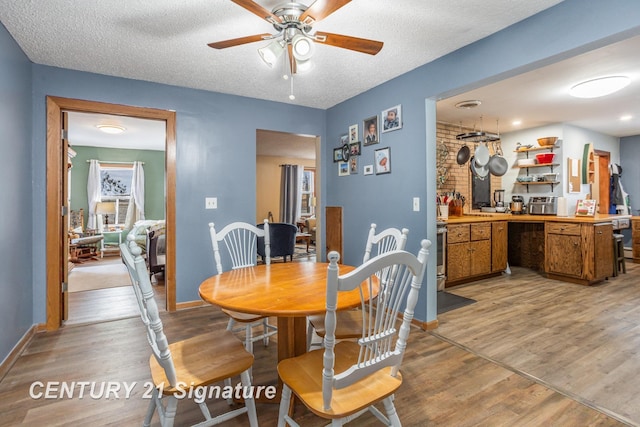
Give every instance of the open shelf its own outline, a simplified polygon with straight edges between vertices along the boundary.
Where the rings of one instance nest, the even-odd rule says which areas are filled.
[[[557,145],[551,145],[547,146],[541,146],[529,148],[523,148],[515,150],[513,151],[517,153],[519,152],[523,152],[538,151],[551,149],[552,150],[555,148],[559,148],[559,146]]]
[[[529,186],[532,185],[551,185],[551,191],[553,191],[553,186],[558,184],[561,182],[557,181],[548,181],[528,182],[517,182],[517,180],[515,184],[517,184],[522,185],[527,187],[527,194],[529,191]]]
[[[516,167],[521,168],[527,168],[546,167],[550,167],[559,166],[559,164],[551,163],[545,163],[543,164],[524,165],[516,165]]]

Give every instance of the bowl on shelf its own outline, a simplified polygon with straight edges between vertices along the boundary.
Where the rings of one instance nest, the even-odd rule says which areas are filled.
[[[534,177],[526,175],[528,176],[520,176],[515,179],[519,182],[532,182]]]
[[[525,159],[518,159],[518,166],[530,166],[535,165],[535,159],[531,159],[527,158]]]
[[[543,173],[545,174],[542,174],[544,182],[554,182],[558,181],[558,173]]]
[[[538,138],[537,140],[539,145],[542,146],[551,146],[555,144],[558,139],[558,137],[545,137],[543,138]]]
[[[536,154],[536,159],[539,164],[543,164],[552,163],[555,156],[555,154],[553,153],[539,153],[541,154]]]

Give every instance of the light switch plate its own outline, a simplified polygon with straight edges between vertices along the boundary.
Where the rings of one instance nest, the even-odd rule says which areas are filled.
[[[217,198],[215,197],[206,197],[205,200],[205,209],[217,209]]]
[[[414,197],[413,200],[413,211],[417,212],[420,211],[420,198],[418,197]]]

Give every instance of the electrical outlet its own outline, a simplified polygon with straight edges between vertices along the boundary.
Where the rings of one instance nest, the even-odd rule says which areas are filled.
[[[206,197],[205,200],[205,209],[217,209],[217,198],[215,197]]]
[[[417,212],[420,211],[420,198],[418,197],[414,197],[413,200],[413,211]]]

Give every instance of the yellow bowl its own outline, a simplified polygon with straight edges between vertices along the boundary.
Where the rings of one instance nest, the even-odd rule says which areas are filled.
[[[546,138],[541,138],[537,139],[539,145],[542,146],[550,146],[555,144],[558,139],[558,137],[544,137]]]

